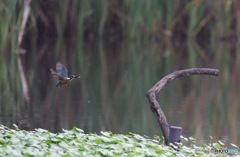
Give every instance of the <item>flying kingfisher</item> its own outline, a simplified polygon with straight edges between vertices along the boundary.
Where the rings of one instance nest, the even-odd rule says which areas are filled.
[[[80,78],[80,76],[73,75],[69,75],[68,77],[68,71],[64,65],[60,62],[57,62],[56,65],[56,72],[52,69],[50,69],[51,73],[55,78],[59,80],[58,85],[57,83],[56,87],[61,87],[68,84],[70,82],[74,79]]]

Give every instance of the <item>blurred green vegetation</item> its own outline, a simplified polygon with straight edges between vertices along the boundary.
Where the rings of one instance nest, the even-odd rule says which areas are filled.
[[[25,39],[37,36],[39,40],[44,39],[55,38],[62,39],[68,37],[81,40],[96,39],[103,38],[109,40],[131,39],[145,41],[153,40],[156,41],[161,41],[165,40],[165,36],[171,37],[172,39],[185,40],[189,37],[201,39],[215,40],[221,38],[229,38],[239,34],[240,27],[239,23],[240,15],[239,10],[240,4],[238,1],[226,0],[213,1],[201,0],[186,0],[178,1],[170,0],[166,1],[162,0],[150,0],[152,1],[134,0],[129,1],[121,0],[98,0],[100,1],[88,0],[79,1],[73,0],[60,0],[58,1],[54,0],[50,1],[46,0],[35,0],[30,3],[31,13],[26,30]],[[1,0],[0,4],[1,22],[1,34],[0,38],[1,46],[1,50],[6,50],[10,43],[14,43],[18,34],[24,9],[24,0],[16,1]]]
[[[88,131],[111,130],[126,131],[130,130],[150,135],[158,134],[160,129],[156,123],[148,123],[154,118],[146,103],[145,93],[153,84],[166,74],[176,70],[193,67],[212,67],[219,68],[221,72],[221,78],[213,83],[211,79],[205,79],[198,89],[201,78],[183,79],[176,84],[170,85],[159,98],[163,101],[163,108],[171,122],[179,124],[190,133],[199,137],[201,129],[207,138],[212,134],[219,136],[225,134],[232,135],[233,143],[239,143],[239,130],[237,113],[232,111],[239,111],[239,99],[237,95],[240,87],[236,85],[239,79],[240,59],[237,37],[240,32],[240,2],[236,0],[220,0],[216,1],[202,0],[153,0],[149,1],[133,0],[32,0],[30,5],[31,9],[22,44],[18,44],[18,38],[23,18],[25,0],[0,0],[0,101],[1,109],[2,123],[11,125],[17,121],[28,128],[37,127],[43,127],[55,131],[64,127],[69,128],[73,125],[77,125]],[[49,77],[49,68],[53,68],[59,59],[68,67],[70,72],[81,72],[81,84],[62,90],[56,90]],[[18,56],[23,63],[30,90],[31,98],[31,106],[26,105],[23,100],[17,61]],[[172,110],[179,110],[186,115],[178,115]],[[206,117],[208,118],[205,126],[201,121]],[[215,128],[224,128],[229,128],[229,130],[224,129],[219,132]],[[213,128],[203,129],[206,125],[213,126]],[[27,54],[18,54],[22,49]],[[226,109],[226,104],[232,107]],[[216,108],[211,104],[217,104]],[[194,124],[188,127],[189,123]]]

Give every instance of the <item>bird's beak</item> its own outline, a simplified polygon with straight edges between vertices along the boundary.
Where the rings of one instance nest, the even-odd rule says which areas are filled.
[[[76,79],[81,77],[80,76],[75,76],[72,78]]]

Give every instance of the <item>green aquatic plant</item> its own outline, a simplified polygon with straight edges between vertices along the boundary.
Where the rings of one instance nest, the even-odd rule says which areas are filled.
[[[126,135],[120,134],[114,134],[111,132],[102,132],[98,135],[93,133],[85,134],[83,130],[75,127],[71,130],[64,130],[60,133],[52,133],[46,130],[42,129],[37,129],[34,131],[30,131],[20,130],[15,124],[15,129],[11,129],[4,126],[0,126],[0,156],[24,156],[28,157],[31,156],[62,156],[66,157],[75,156],[141,156],[204,156],[212,155],[225,156],[229,153],[224,150],[226,150],[221,142],[207,144],[201,147],[194,144],[194,138],[189,138],[181,137],[183,142],[189,141],[193,143],[189,147],[182,143],[180,143],[178,147],[174,146],[171,147],[163,145],[159,137],[152,139],[146,136],[143,136],[138,134],[130,133]],[[235,148],[235,153],[238,153],[239,147],[235,145],[231,145]],[[225,152],[221,152],[221,150],[225,151]]]

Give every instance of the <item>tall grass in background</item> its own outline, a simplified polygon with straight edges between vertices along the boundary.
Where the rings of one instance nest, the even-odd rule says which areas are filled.
[[[58,1],[37,0],[31,2],[31,18],[26,29],[29,33],[25,37],[31,38],[33,34],[38,34],[38,39],[39,43],[55,39],[60,46],[64,42],[70,42],[63,39],[72,39],[69,41],[75,41],[79,42],[102,38],[107,39],[111,38],[111,34],[122,36],[128,39],[138,41],[149,41],[165,42],[165,36],[171,36],[171,40],[185,40],[186,37],[197,38],[201,41],[208,38],[212,41],[221,38],[229,38],[239,33],[240,5],[238,1],[227,1],[223,0],[215,1],[205,1],[192,0],[176,1],[172,0],[164,1],[158,0],[146,1],[130,0],[132,1],[122,0],[113,1],[109,0],[69,1],[62,0]],[[0,39],[1,43],[1,48],[4,52],[9,44],[14,42],[14,34],[16,38],[21,18],[22,8],[24,1],[11,2],[6,0],[1,3],[1,35]],[[58,57],[60,51],[55,52]]]

